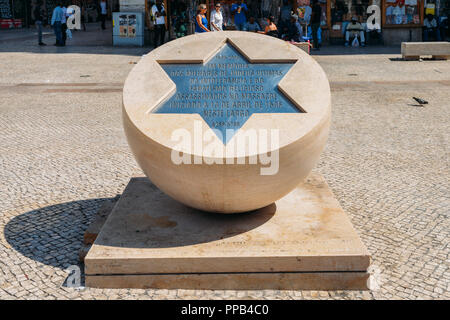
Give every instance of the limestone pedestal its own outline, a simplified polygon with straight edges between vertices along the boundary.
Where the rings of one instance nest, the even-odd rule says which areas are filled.
[[[273,289],[309,290],[367,290],[367,285],[370,256],[354,229],[346,213],[342,209],[321,175],[312,174],[285,197],[270,206],[248,213],[229,215],[208,213],[187,207],[170,198],[153,185],[147,178],[133,178],[111,213],[85,259],[86,286],[104,288],[224,289],[245,290]]]

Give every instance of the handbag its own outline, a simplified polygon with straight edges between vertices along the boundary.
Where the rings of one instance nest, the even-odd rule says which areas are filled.
[[[355,35],[354,40],[352,42],[352,47],[358,47],[359,45],[359,43],[357,35]]]

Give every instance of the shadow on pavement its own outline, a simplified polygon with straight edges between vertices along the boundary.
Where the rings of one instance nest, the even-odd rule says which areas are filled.
[[[355,48],[351,47],[347,47],[339,45],[332,45],[328,46],[321,47],[319,51],[311,51],[311,55],[359,55],[382,54],[401,54],[401,49],[400,45],[396,46],[385,46],[379,45],[375,46],[357,47]]]
[[[112,47],[112,26],[110,21],[106,30],[101,30],[99,23],[88,23],[86,31],[73,31],[73,38],[67,41],[66,47],[54,47],[55,37],[51,28],[48,27],[44,28],[44,42],[48,45],[40,47],[37,43],[37,30],[33,27],[28,29],[16,30],[4,30],[0,31],[0,52],[18,52],[41,53],[55,53],[59,54],[64,53],[107,54],[130,55],[140,56],[149,52],[154,47]],[[311,51],[311,55],[358,55],[381,54],[400,54],[400,45],[396,46],[384,46],[380,45],[354,48],[340,45],[330,45],[322,47],[319,51]]]
[[[106,198],[82,200],[63,203],[45,207],[24,213],[15,217],[8,222],[4,229],[4,235],[7,242],[16,250],[26,257],[44,264],[63,269],[71,265],[79,265],[79,260],[78,255],[79,251],[82,246],[84,233],[97,211],[104,202],[112,199]]]
[[[142,56],[150,51],[153,47],[112,47],[112,30],[111,23],[107,24],[107,30],[102,30],[99,23],[89,23],[86,31],[78,30],[72,30],[72,39],[67,39],[65,47],[58,47],[54,46],[55,42],[55,37],[52,29],[48,26],[43,29],[43,41],[47,46],[38,46],[38,37],[36,28],[32,27],[23,29],[4,30],[0,30],[0,52],[12,52],[43,53],[47,54],[51,53],[60,54],[68,53],[89,54],[108,54],[129,55]]]

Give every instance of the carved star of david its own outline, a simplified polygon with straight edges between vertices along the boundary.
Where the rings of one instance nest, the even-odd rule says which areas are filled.
[[[266,63],[258,64],[247,61],[237,50],[227,43],[217,54],[204,64],[161,64],[162,67],[176,85],[176,92],[166,101],[153,112],[167,114],[191,114],[198,113],[222,141],[225,145],[254,113],[300,113],[301,111],[290,102],[278,88],[278,84],[293,65],[292,63]]]

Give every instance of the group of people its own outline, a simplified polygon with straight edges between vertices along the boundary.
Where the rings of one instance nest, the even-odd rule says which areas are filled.
[[[205,4],[199,5],[196,18],[196,25],[195,32],[199,33],[201,32],[218,31],[222,31],[225,26],[221,4],[217,2],[214,9],[211,13],[210,19],[211,23],[211,30],[207,29],[208,21],[206,17],[207,8]],[[248,6],[241,0],[231,5],[231,13],[234,17],[234,23],[237,30],[242,31],[260,31],[261,29],[252,16],[247,23]]]
[[[51,26],[53,27],[56,38],[55,46],[65,46],[67,37],[67,18],[73,13],[67,12],[67,5],[66,1],[60,0],[56,2],[56,6],[53,11],[51,19]]]
[[[303,29],[300,23],[300,19],[298,15],[289,10],[285,12],[282,10],[278,27],[273,16],[269,16],[264,19],[265,25],[264,29],[257,23],[255,18],[251,17],[247,20],[248,6],[240,0],[232,4],[231,9],[231,13],[234,17],[234,23],[236,30],[243,31],[255,32],[275,37],[281,38],[287,41],[300,42],[304,41],[304,34]],[[207,7],[205,4],[200,4],[198,8],[195,23],[195,33],[222,31],[225,27],[222,10],[220,2],[217,2],[210,16],[210,28],[208,28],[208,20],[206,15]],[[311,12],[309,13],[311,17],[312,36],[315,49],[319,49],[319,43],[317,34],[320,26],[320,20],[322,13],[322,9],[317,0],[314,0]]]
[[[54,31],[56,39],[55,46],[65,46],[68,34],[71,35],[70,31],[67,26],[67,20],[70,16],[74,14],[74,9],[68,8],[70,5],[70,1],[66,0],[57,0],[55,8],[53,10],[51,18],[51,25]],[[42,41],[42,33],[44,22],[46,18],[46,12],[44,9],[42,0],[38,0],[33,13],[35,20],[35,24],[37,28],[38,32],[38,45],[43,46],[47,45]],[[107,4],[106,0],[100,0],[100,13],[101,27],[104,31],[106,28],[105,24],[107,15]]]
[[[360,44],[363,48],[365,45],[365,35],[364,28],[360,22],[358,21],[357,17],[352,17],[351,22],[346,26],[345,35],[345,46],[351,46],[351,41],[358,37],[359,37]],[[437,41],[441,41],[441,36],[439,26],[433,14],[427,14],[424,20],[423,37],[423,41],[429,41],[430,37],[433,37]]]
[[[52,14],[51,21],[51,25],[54,31],[56,38],[55,46],[65,46],[67,37],[67,18],[74,13],[67,9],[67,5],[66,1],[58,0]],[[38,45],[43,46],[47,45],[42,41],[42,32],[44,21],[46,18],[46,14],[41,0],[39,0],[34,8],[34,12],[35,22],[38,32]]]

